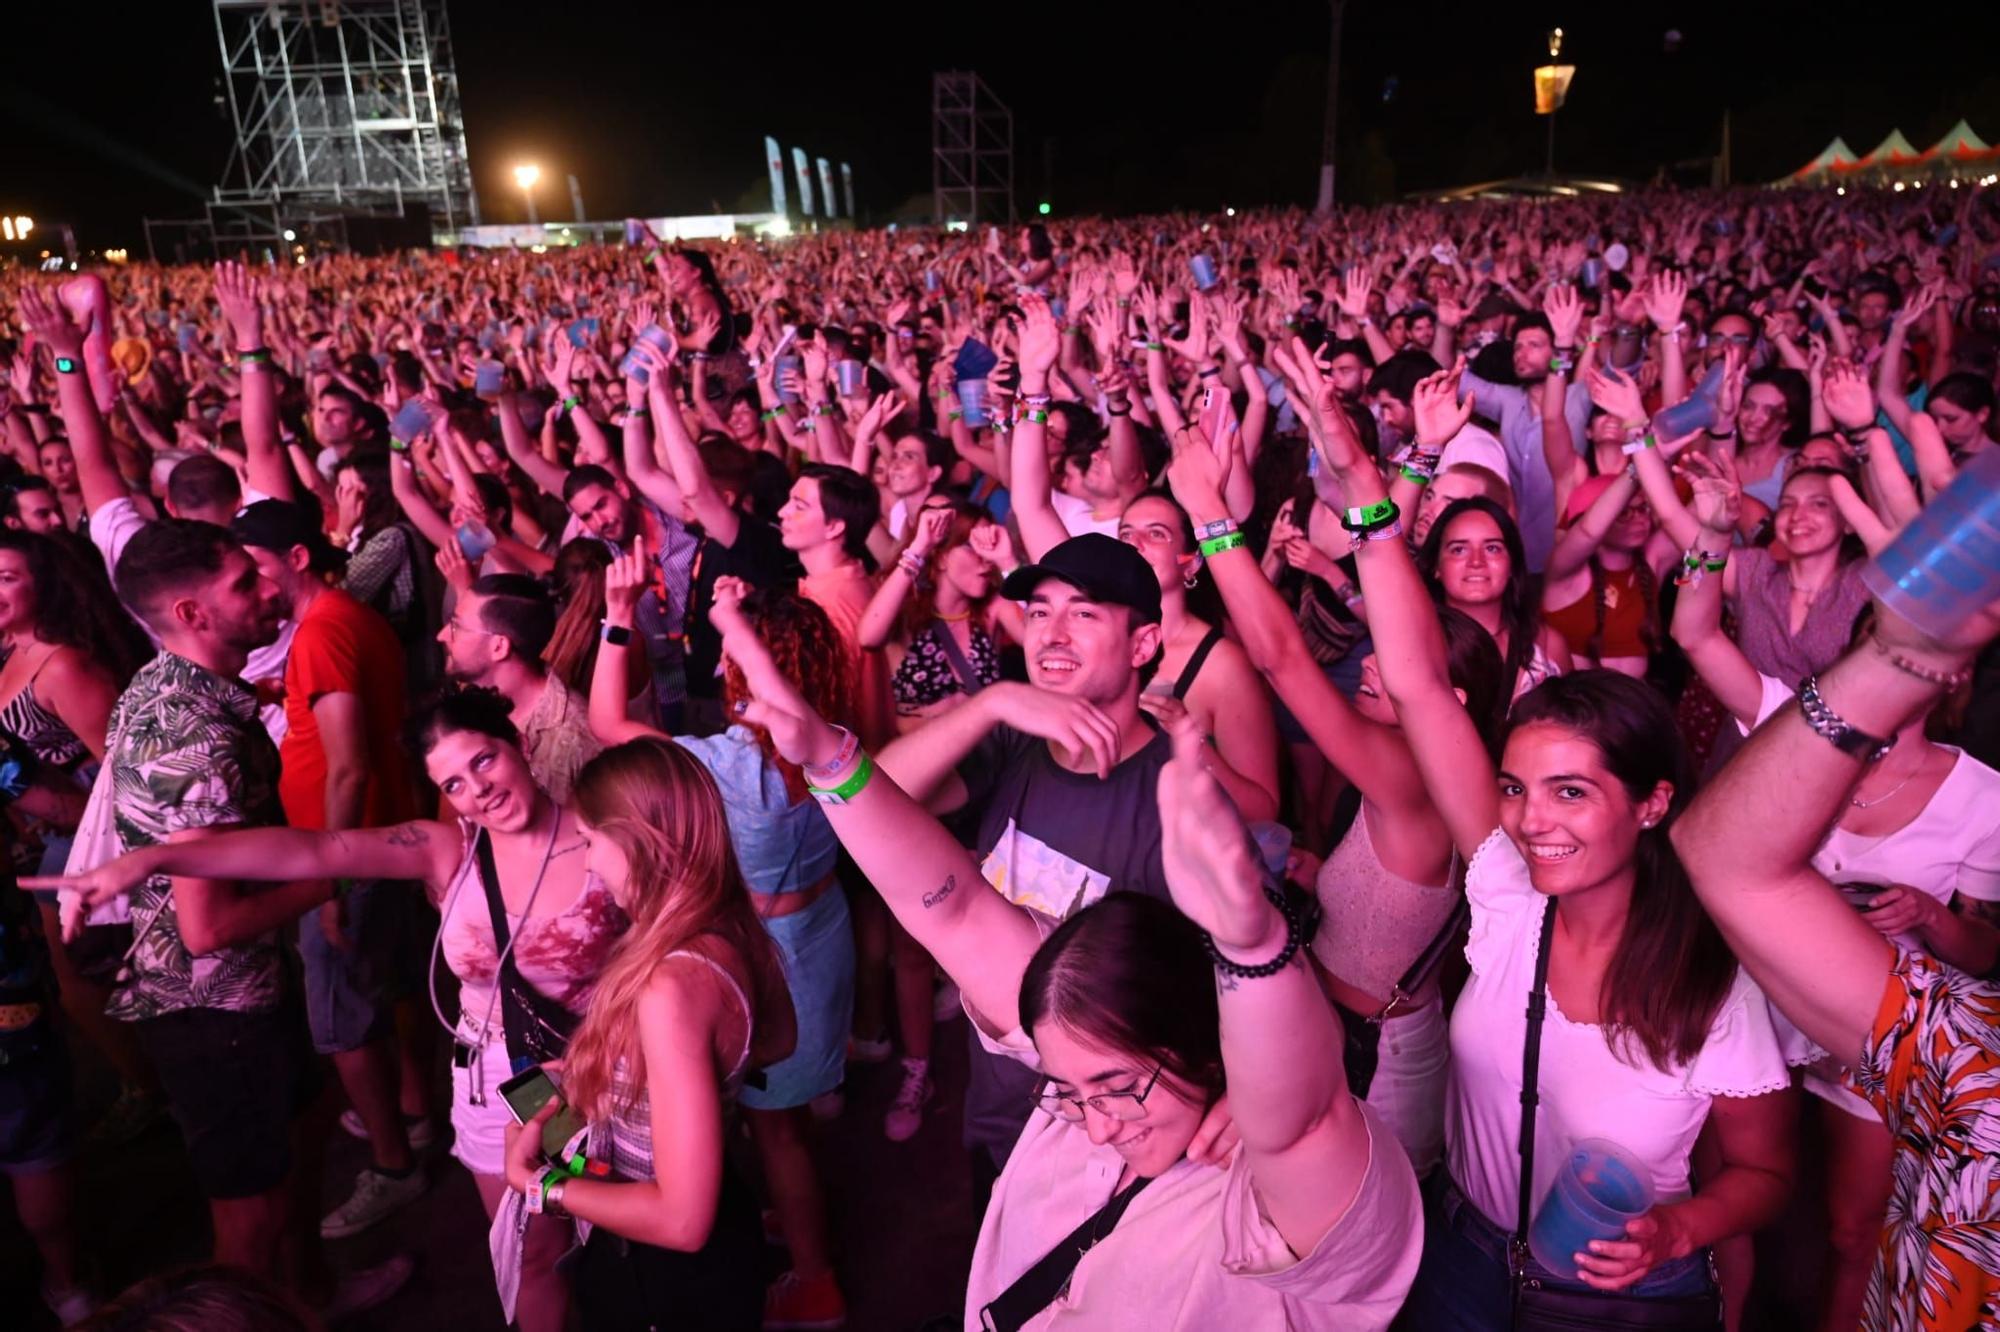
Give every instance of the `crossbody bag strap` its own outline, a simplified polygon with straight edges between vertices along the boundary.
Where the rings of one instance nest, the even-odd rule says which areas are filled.
[[[1394,984],[1388,1002],[1371,1020],[1381,1022],[1412,1005],[1416,997],[1437,971],[1469,917],[1469,903],[1461,893],[1456,899],[1448,917],[1423,950]]]
[[[1153,1181],[1143,1176],[1112,1197],[981,1310],[981,1327],[992,1332],[1015,1332],[1060,1297],[1084,1256],[1114,1228],[1136,1195]]]
[[[1529,1229],[1534,1165],[1536,1112],[1539,1100],[1538,1083],[1541,1037],[1547,1005],[1547,981],[1556,916],[1556,901],[1551,897],[1546,903],[1541,929],[1533,986],[1528,997],[1526,1034],[1524,1042],[1521,1129],[1519,1144],[1520,1166],[1517,1223],[1513,1239],[1517,1245],[1525,1245]]]
[[[482,827],[476,832],[475,847],[479,875],[486,899],[494,936],[494,946],[503,968],[513,965],[509,947],[510,933],[504,901],[501,894],[496,860],[489,833]]]
[[[985,686],[947,625],[937,621],[931,627],[931,633],[960,684],[962,692],[969,697],[981,691]]]

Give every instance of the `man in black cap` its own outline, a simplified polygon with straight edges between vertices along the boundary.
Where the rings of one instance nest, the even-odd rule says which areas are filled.
[[[313,506],[263,499],[237,514],[231,528],[265,578],[277,587],[288,619],[298,626],[284,666],[286,730],[278,792],[289,826],[319,830],[384,827],[416,817],[416,802],[400,740],[404,704],[402,646],[384,617],[326,581],[346,560],[325,536]],[[298,942],[305,973],[308,1020],[315,1048],[332,1059],[370,1141],[374,1164],[360,1174],[352,1197],[321,1220],[321,1235],[338,1239],[364,1230],[422,1193],[425,1183],[410,1136],[425,1127],[421,1116],[410,1125],[399,1112],[399,1080],[393,1040],[398,951],[407,885],[356,880],[300,923]]]
[[[1011,900],[1060,921],[1112,891],[1139,891],[1171,901],[1164,878],[1156,788],[1160,771],[1171,757],[1171,741],[1138,706],[1139,695],[1159,662],[1161,609],[1158,577],[1132,546],[1093,532],[1057,544],[1041,562],[1014,570],[1002,585],[1002,595],[1025,603],[1025,652],[1031,684],[997,683],[881,751],[876,762],[907,791],[939,813],[962,809],[977,822],[975,843],[986,878]],[[1018,1064],[975,1048],[966,1105],[966,1140],[988,1185],[1025,1124],[1035,1075]]]

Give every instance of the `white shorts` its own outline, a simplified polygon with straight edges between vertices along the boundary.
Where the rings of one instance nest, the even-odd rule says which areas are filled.
[[[514,1120],[498,1089],[511,1073],[505,1042],[497,1041],[485,1047],[483,1059],[475,1058],[470,1068],[459,1068],[454,1060],[451,1072],[453,1093],[450,1114],[455,1136],[452,1152],[473,1174],[499,1177],[505,1174],[505,1130]],[[473,1104],[475,1085],[484,1094],[484,1105]]]

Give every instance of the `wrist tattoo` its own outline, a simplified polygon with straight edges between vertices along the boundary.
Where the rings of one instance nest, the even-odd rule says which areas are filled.
[[[924,908],[929,909],[941,904],[954,893],[956,886],[956,875],[947,875],[942,885],[935,891],[924,894],[921,900]]]

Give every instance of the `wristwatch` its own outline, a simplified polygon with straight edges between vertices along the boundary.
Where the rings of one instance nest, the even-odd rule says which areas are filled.
[[[1840,717],[1822,698],[1817,688],[1817,676],[1805,677],[1798,692],[1798,702],[1805,719],[1814,732],[1831,743],[1841,752],[1868,762],[1878,761],[1888,753],[1894,741],[1874,736],[1859,730]]]
[[[616,625],[606,622],[601,625],[601,640],[612,646],[624,647],[630,644],[632,637],[632,631],[630,627],[622,625]]]
[[[54,362],[56,370],[62,374],[75,374],[78,368],[78,363],[73,357],[58,355]]]

